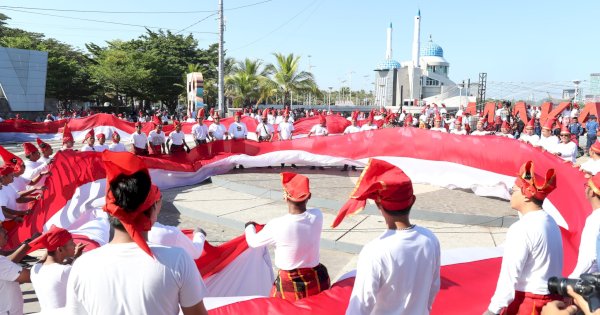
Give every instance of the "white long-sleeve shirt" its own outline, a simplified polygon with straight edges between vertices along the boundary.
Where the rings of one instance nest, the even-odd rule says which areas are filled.
[[[358,258],[356,278],[346,314],[405,314],[416,315],[429,314],[435,297],[440,289],[440,244],[435,235],[429,230],[418,225],[409,230],[387,230],[376,239],[364,246]]]
[[[578,257],[576,266],[569,277],[570,278],[579,278],[581,274],[598,272],[596,260],[597,260],[596,253],[596,242],[597,238],[600,233],[600,212],[596,208],[587,218],[582,232]]]
[[[523,141],[524,142],[529,143],[533,145],[537,145],[540,139],[541,138],[537,135],[536,134],[530,135],[524,133],[520,136],[519,140]]]
[[[542,210],[536,210],[523,215],[520,220],[513,224],[507,232],[503,259],[495,293],[492,298],[488,310],[495,314],[499,313],[501,309],[508,306],[514,299],[515,291],[519,291],[542,295],[549,294],[547,282],[550,277],[562,274],[563,259],[562,240],[560,229],[552,217]]]
[[[537,146],[540,146],[546,150],[550,151],[551,152],[555,145],[559,143],[559,139],[555,136],[551,135],[553,136],[546,137],[542,136],[537,143]]]
[[[156,222],[148,234],[148,241],[155,244],[171,247],[178,247],[184,249],[194,260],[199,258],[202,254],[205,241],[205,237],[202,233],[196,232],[191,240],[178,228],[173,226],[167,226]]]
[[[596,173],[600,172],[600,160],[588,159],[590,160],[588,160],[582,164],[581,163],[580,169],[584,171],[593,174],[591,175],[596,175]]]
[[[119,142],[120,143],[113,143],[109,145],[109,150],[115,152],[126,152],[127,150],[124,144]]]
[[[282,270],[292,270],[298,268],[313,268],[319,264],[320,256],[319,248],[323,222],[323,215],[319,209],[307,209],[303,214],[290,214],[270,220],[261,231],[257,234],[254,225],[248,225],[245,230],[246,241],[250,247],[254,248],[267,245],[275,245],[275,266]]]
[[[26,168],[25,172],[21,176],[29,180],[31,180],[41,173],[42,172],[48,170],[48,164],[37,161],[36,162],[30,161],[32,160],[25,159],[23,164],[27,167]]]
[[[575,163],[576,161],[578,151],[576,142],[570,141],[566,143],[561,142],[557,144],[551,149],[549,149],[550,152],[555,153],[560,153],[560,156],[563,160],[568,161]]]

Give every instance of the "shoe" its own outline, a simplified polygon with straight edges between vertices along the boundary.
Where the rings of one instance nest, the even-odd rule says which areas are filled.
[[[320,166],[319,169],[320,170],[324,170],[324,167]]]
[[[295,164],[291,164],[291,166],[293,169],[297,169],[297,166]]]
[[[311,166],[310,168],[311,170],[315,170],[317,168],[315,166]]]
[[[357,171],[356,167],[354,166],[351,167],[352,171]]]

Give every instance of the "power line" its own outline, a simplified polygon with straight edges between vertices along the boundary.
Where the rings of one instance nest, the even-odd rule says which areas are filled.
[[[214,13],[205,17],[190,25],[176,32],[175,34],[178,34],[196,25],[209,18],[218,14],[219,13]]]
[[[208,13],[216,13],[218,10],[204,10],[182,11],[115,11],[93,10],[86,10],[64,9],[39,8],[33,7],[11,6],[0,6],[0,8],[7,9],[15,9],[32,10],[39,11],[62,12],[85,13],[117,14],[185,14]],[[273,1],[274,0],[265,0],[263,1],[257,2],[249,4],[236,7],[224,9],[226,11],[228,11],[240,9],[258,5]]]
[[[162,27],[125,23],[110,21],[98,20],[94,19],[80,18],[67,16],[51,14],[46,13],[32,12],[15,9],[10,9],[4,8],[7,10],[25,13],[37,15],[56,17],[75,20],[86,21],[100,23],[117,25],[130,26],[146,28],[162,29],[166,30],[175,31],[177,30]],[[216,34],[216,32],[194,32],[197,33]]]

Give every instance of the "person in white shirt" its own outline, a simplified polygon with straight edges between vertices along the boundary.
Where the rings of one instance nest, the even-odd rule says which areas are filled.
[[[108,149],[111,151],[116,152],[126,152],[127,150],[124,144],[122,143],[120,143],[120,136],[118,132],[114,131],[113,132],[111,138],[112,139],[112,143],[110,144]]]
[[[81,152],[84,152],[95,151],[94,146],[95,142],[95,138],[94,129],[92,128],[86,135],[83,142],[84,144],[81,148]]]
[[[208,128],[208,133],[210,138],[214,141],[220,140],[224,140],[225,138],[228,134],[226,127],[224,125],[220,124],[220,116],[218,112],[214,113],[213,122]]]
[[[165,134],[162,130],[163,125],[159,122],[154,122],[155,129],[149,132],[148,137],[148,143],[150,150],[150,154],[167,154],[166,143],[166,138]]]
[[[589,159],[585,162],[580,165],[580,170],[590,175],[596,175],[600,170],[600,142],[596,141],[591,146],[589,150]]]
[[[384,225],[387,229],[378,237],[364,246],[358,257],[356,276],[353,288],[346,311],[347,315],[362,314],[429,314],[436,296],[440,289],[440,271],[441,257],[440,244],[436,236],[429,230],[411,223],[410,218],[410,211],[416,199],[413,192],[412,182],[402,170],[391,164],[382,160],[370,159],[359,179],[349,199],[340,210],[331,227],[337,227],[345,217],[361,211],[366,206],[367,198],[374,201],[385,221]]]
[[[260,142],[271,141],[273,140],[274,132],[274,127],[268,121],[268,109],[264,109],[262,117],[262,121],[257,125],[256,129],[256,133],[258,137],[258,141]]]
[[[514,139],[514,137],[510,132],[511,128],[509,123],[507,122],[509,121],[503,121],[500,129],[500,133],[496,133],[497,136],[505,137],[507,138]]]
[[[283,123],[284,117],[281,112],[278,112],[278,114],[275,119],[274,124],[275,124],[279,125],[282,121]]]
[[[148,170],[140,157],[127,152],[116,152],[104,151],[102,157],[107,175],[107,186],[105,211],[114,230],[114,236],[109,244],[88,252],[75,261],[71,270],[67,286],[66,314],[179,314],[180,310],[184,315],[197,314],[208,314],[202,300],[208,293],[200,274],[192,258],[181,248],[156,245],[148,242],[148,232],[156,221],[161,209],[162,198],[159,188],[152,184]]]
[[[27,240],[16,250],[10,255],[6,256],[0,254],[0,314],[13,314],[18,315],[23,314],[24,301],[19,284],[30,282],[30,270],[24,268],[17,264],[26,254],[29,248],[28,244],[30,240]],[[5,229],[0,224],[0,248],[6,247],[8,241],[8,237]]]
[[[54,119],[51,114],[47,114],[46,117],[43,122],[46,123],[55,121],[54,120]]]
[[[599,271],[598,266],[598,260],[596,248],[596,242],[600,234],[600,175],[595,175],[590,178],[585,186],[585,194],[592,207],[593,211],[586,219],[584,227],[581,236],[579,249],[577,263],[570,275],[569,278],[580,278],[581,274],[588,273],[596,273]]]
[[[556,188],[556,178],[554,170],[550,169],[546,172],[536,174],[532,160],[522,166],[513,188],[510,202],[512,208],[519,212],[520,220],[510,226],[507,232],[501,268],[495,292],[487,309],[484,314],[500,314],[503,309],[508,314],[540,314],[542,307],[552,300],[563,299],[558,295],[551,295],[548,289],[548,279],[553,276],[561,276],[563,264],[563,252],[561,232],[555,220],[542,209],[543,200]],[[545,178],[539,174],[546,174]]]
[[[490,134],[490,132],[484,130],[483,125],[484,127],[485,119],[483,118],[479,120],[478,119],[476,130],[471,133],[471,135],[481,136]]]
[[[25,170],[22,176],[28,180],[32,180],[36,178],[43,172],[47,172],[51,159],[48,163],[44,163],[40,161],[41,155],[40,151],[32,144],[26,141],[23,145],[25,156],[24,164],[25,166]]]
[[[366,123],[364,124],[360,127],[360,131],[376,130],[379,127],[373,123],[374,121],[374,113],[372,112],[370,112],[369,116],[367,119]]]
[[[441,117],[437,112],[434,119],[434,126],[429,130],[443,132],[443,133],[447,133],[447,132],[446,128],[441,125],[442,123],[442,119]]]
[[[548,150],[552,153],[560,157],[564,160],[575,164],[577,158],[578,150],[577,144],[571,140],[571,134],[569,130],[566,125],[563,125],[561,129],[560,136],[560,142]]]
[[[311,196],[308,178],[302,175],[286,172],[281,173],[284,198],[287,204],[288,214],[271,220],[257,233],[254,221],[246,223],[245,232],[246,240],[249,247],[254,248],[269,245],[275,245],[275,266],[280,269],[269,296],[282,298],[293,301],[317,294],[330,287],[330,280],[326,267],[320,263],[320,239],[323,222],[323,215],[319,209],[307,209],[307,203]]]
[[[539,141],[540,140],[539,136],[534,133],[535,122],[535,118],[531,118],[533,119],[530,119],[525,127],[524,132],[519,138],[519,140],[528,143],[535,146]]]
[[[294,130],[294,126],[292,122],[290,122],[290,114],[288,109],[287,108],[284,112],[283,116],[283,120],[278,126],[279,141],[287,141],[292,140]],[[285,163],[281,163],[281,169],[285,168]],[[291,166],[294,169],[298,167],[296,165],[292,163]]]
[[[106,143],[105,145],[106,137],[104,133],[100,133],[96,135],[96,139],[98,140],[98,144],[94,146],[94,150],[97,152],[102,152],[109,149],[109,147]]]
[[[319,115],[319,124],[313,126],[309,132],[307,136],[309,139],[313,134],[316,136],[328,136],[328,130],[326,126],[326,117],[323,115]],[[312,170],[316,169],[316,167],[311,165],[310,169]],[[323,166],[319,166],[320,171],[321,170],[325,170]]]
[[[51,160],[51,155],[53,154],[53,150],[51,146],[47,143],[43,141],[38,137],[36,140],[37,143],[42,155],[39,160],[40,162],[48,164]]]
[[[205,114],[205,110],[206,109],[202,108],[198,111],[197,116],[197,122],[196,124],[192,126],[192,130],[191,132],[195,142],[196,146],[201,145],[199,144],[204,144],[207,142],[208,132],[208,128],[204,123]]]
[[[246,140],[248,131],[245,123],[241,122],[242,111],[237,111],[234,116],[235,117],[235,121],[229,126],[228,131],[229,136],[234,140]]]
[[[176,154],[179,152],[184,152],[184,146],[186,152],[189,153],[190,149],[185,140],[185,135],[182,131],[182,126],[180,121],[174,121],[175,130],[170,133],[166,142],[166,146],[169,147],[170,154]],[[171,147],[168,146],[171,141]]]
[[[351,125],[345,128],[343,134],[349,134],[361,132],[362,128],[358,126],[357,120],[359,112],[358,111],[354,111],[351,116],[350,118],[351,122]],[[343,171],[348,171],[348,164],[344,164],[343,168],[339,171],[345,172]],[[352,171],[356,171],[356,166],[352,165],[351,167]]]
[[[74,143],[74,139],[70,129],[66,123],[63,129],[63,137],[62,141],[63,145],[61,149],[61,151],[66,151],[73,150]]]
[[[554,124],[554,119],[548,119],[545,123],[542,128],[541,135],[540,139],[535,146],[540,147],[548,151],[552,152],[553,148],[559,143],[559,139],[556,136],[552,135],[552,128]]]
[[[273,110],[269,110],[271,111],[268,111],[267,119],[269,124],[273,125],[274,123],[275,125],[275,116]]]
[[[136,131],[132,134],[131,138],[132,150],[136,155],[145,156],[149,154],[148,147],[148,139],[146,135],[142,130],[142,123],[138,121],[135,124]]]
[[[200,228],[196,228],[193,234],[193,238],[191,239],[186,236],[178,227],[164,225],[158,222],[155,222],[148,234],[148,242],[155,244],[170,247],[176,247],[181,248],[194,260],[198,259],[202,254],[206,237],[206,232]]]
[[[45,259],[35,264],[31,269],[31,281],[37,296],[42,312],[65,307],[66,301],[67,283],[71,269],[71,265],[69,259],[79,257],[82,253],[84,245],[74,243],[71,233],[66,230],[53,225],[49,230],[31,242],[29,252],[41,249],[46,249],[47,251]]]
[[[455,119],[454,124],[454,129],[452,129],[450,133],[452,134],[463,135],[467,135],[467,131],[463,128],[462,120],[462,116],[459,116]]]

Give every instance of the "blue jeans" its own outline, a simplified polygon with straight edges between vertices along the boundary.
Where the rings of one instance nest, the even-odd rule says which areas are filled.
[[[596,134],[590,135],[588,132],[587,136],[586,151],[586,152],[584,153],[589,154],[589,150],[592,145],[597,139],[597,135]]]

